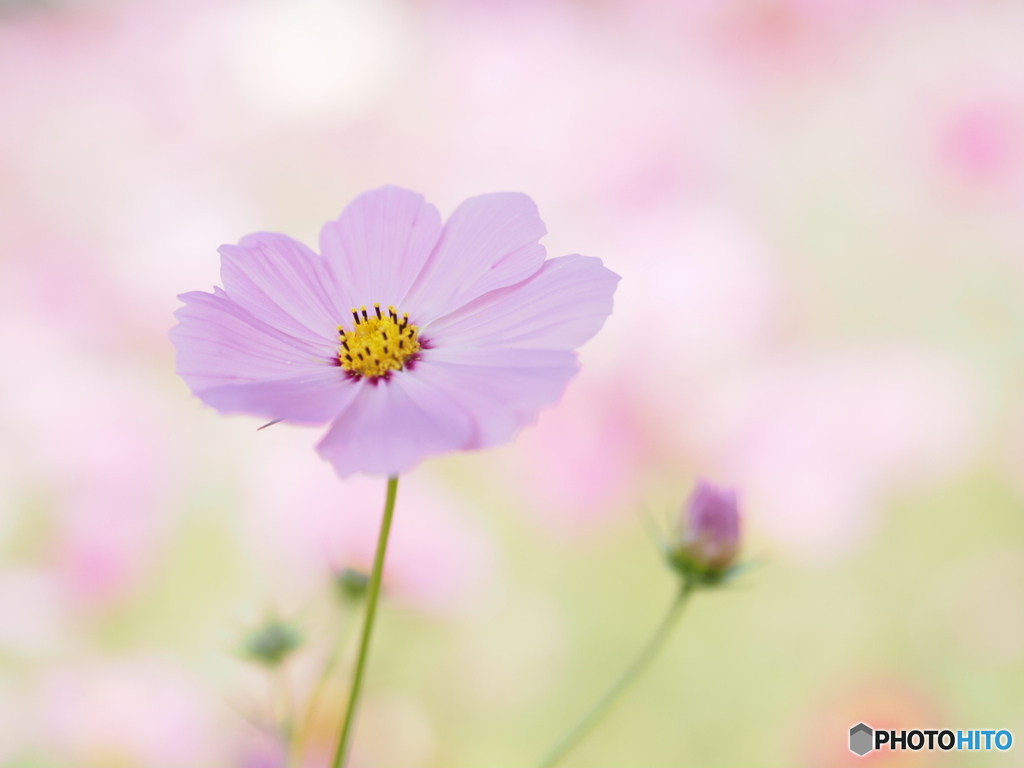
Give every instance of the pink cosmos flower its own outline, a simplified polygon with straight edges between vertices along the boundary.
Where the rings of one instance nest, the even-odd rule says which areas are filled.
[[[317,448],[342,477],[358,472],[390,475],[405,471],[430,454],[505,444],[544,407],[555,403],[578,368],[574,349],[594,336],[610,313],[617,277],[596,258],[574,255],[548,260],[539,240],[546,232],[533,201],[521,194],[496,192],[462,202],[445,224],[421,195],[393,186],[362,194],[320,232],[321,256],[282,234],[257,233],[221,248],[223,289],[183,294],[178,325],[170,332],[177,349],[179,374],[202,401],[223,413],[245,413],[298,424],[333,423]]]

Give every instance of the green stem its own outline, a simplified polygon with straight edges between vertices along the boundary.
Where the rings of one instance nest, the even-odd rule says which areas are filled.
[[[287,750],[290,750],[294,739],[294,729],[291,693],[284,661],[273,671],[271,684],[274,688],[275,709],[277,710],[277,720],[279,731],[284,741]]]
[[[548,754],[539,765],[539,768],[552,768],[568,755],[610,709],[617,700],[641,674],[658,654],[675,625],[693,589],[692,583],[687,580],[683,582],[681,588],[671,604],[664,618],[637,657],[610,689],[578,723]]]
[[[360,639],[358,657],[350,691],[346,712],[337,747],[332,764],[332,768],[341,768],[345,763],[351,743],[356,712],[361,691],[380,590],[385,556],[397,494],[398,476],[388,478],[386,501],[368,590],[366,611]]]

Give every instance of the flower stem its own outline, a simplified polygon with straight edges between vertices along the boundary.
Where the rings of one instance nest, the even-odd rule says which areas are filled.
[[[610,710],[617,700],[635,681],[653,660],[663,646],[680,616],[694,585],[688,580],[684,580],[679,591],[673,600],[664,618],[639,654],[616,682],[582,719],[578,723],[547,755],[539,765],[539,768],[552,768],[568,755],[589,733],[603,716]]]
[[[380,590],[385,556],[397,494],[398,476],[393,476],[388,479],[386,501],[374,561],[368,588],[366,610],[360,640],[357,662],[352,682],[345,716],[342,726],[337,747],[332,764],[332,768],[341,768],[345,763],[350,746],[356,714],[364,676]]]

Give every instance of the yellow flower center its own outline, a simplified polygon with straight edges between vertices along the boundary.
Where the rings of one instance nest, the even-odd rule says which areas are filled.
[[[400,318],[395,307],[390,306],[386,314],[382,314],[380,304],[375,304],[373,313],[368,313],[366,306],[352,310],[355,323],[353,330],[348,331],[342,326],[338,327],[341,343],[339,351],[339,362],[344,369],[356,375],[374,378],[385,376],[391,371],[403,369],[407,363],[421,348],[418,338],[419,330],[418,326],[410,324],[408,312]]]

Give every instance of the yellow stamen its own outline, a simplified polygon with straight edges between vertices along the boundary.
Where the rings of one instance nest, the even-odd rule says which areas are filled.
[[[351,310],[355,321],[353,329],[347,332],[343,326],[338,327],[340,337],[339,362],[344,369],[360,376],[375,378],[384,376],[393,370],[401,370],[406,364],[421,348],[418,338],[419,328],[409,323],[408,313],[400,318],[394,306],[389,307],[387,315],[382,314],[379,304],[374,304],[374,315],[369,314],[365,306]]]

